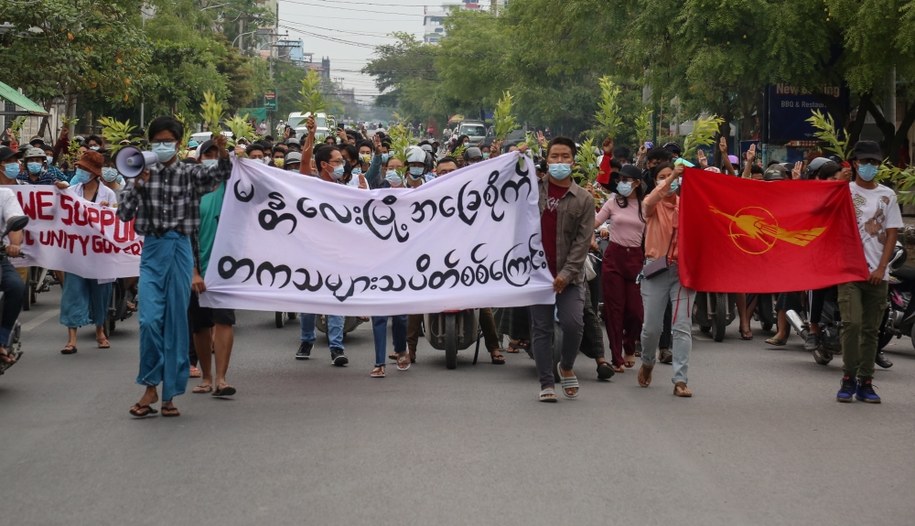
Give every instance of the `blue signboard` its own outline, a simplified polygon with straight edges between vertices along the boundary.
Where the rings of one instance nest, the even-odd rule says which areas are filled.
[[[815,141],[814,129],[806,120],[812,115],[812,111],[817,110],[823,113],[830,113],[836,122],[837,128],[841,128],[844,124],[849,98],[848,88],[837,86],[823,86],[816,90],[809,90],[785,84],[777,84],[767,87],[767,111],[768,133],[767,142],[771,144],[786,144],[797,141]]]

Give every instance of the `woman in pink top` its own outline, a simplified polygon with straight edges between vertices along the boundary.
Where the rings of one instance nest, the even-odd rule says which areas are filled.
[[[635,363],[635,345],[640,336],[643,320],[642,300],[637,279],[644,263],[644,252],[642,247],[645,225],[642,202],[644,195],[640,170],[633,165],[625,165],[620,171],[620,179],[616,190],[597,214],[595,224],[596,228],[609,220],[609,244],[604,252],[601,277],[604,306],[604,319],[612,357],[612,367],[615,373],[624,373],[623,365],[633,367]]]
[[[646,269],[656,260],[666,258],[668,262],[667,270],[641,280],[641,291],[644,309],[644,320],[641,337],[642,347],[642,364],[638,374],[638,382],[643,388],[650,385],[665,314],[668,303],[672,306],[672,325],[673,342],[672,355],[674,395],[680,397],[691,397],[692,393],[687,386],[688,361],[692,343],[691,329],[692,323],[691,314],[695,292],[681,285],[677,265],[677,235],[679,204],[678,194],[684,165],[679,164],[673,168],[667,163],[656,166],[652,171],[657,187],[644,199],[644,214],[646,218],[645,252],[646,256]]]

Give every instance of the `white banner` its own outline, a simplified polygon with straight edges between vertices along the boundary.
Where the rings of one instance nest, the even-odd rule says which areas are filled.
[[[273,168],[245,159],[235,163],[226,191],[212,254],[205,278],[207,290],[201,297],[201,304],[210,307],[348,315],[380,315],[411,314],[483,307],[509,307],[553,303],[552,279],[541,249],[537,175],[529,158],[513,153],[465,168],[414,189],[361,190]]]
[[[24,232],[23,257],[9,258],[15,266],[36,266],[73,273],[86,278],[98,279],[137,276],[143,244],[143,237],[135,233],[133,221],[125,223],[118,219],[115,208],[99,205],[77,196],[70,190],[60,190],[53,186],[17,185],[9,188],[18,193],[18,198],[23,210],[30,220]]]

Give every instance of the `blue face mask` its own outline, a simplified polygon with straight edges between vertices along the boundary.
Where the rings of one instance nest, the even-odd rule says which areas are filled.
[[[334,180],[339,180],[344,176],[345,172],[345,167],[342,165],[338,165],[340,166],[337,166],[333,169],[332,176]]]
[[[631,182],[622,182],[617,185],[617,193],[622,196],[626,197],[630,196],[633,190],[633,186]]]
[[[390,154],[388,153],[382,153],[381,155],[381,159],[382,163],[387,163],[390,159]]]
[[[425,169],[422,167],[412,167],[412,165],[409,169],[409,173],[412,178],[417,179],[421,177],[425,173]]]
[[[483,152],[482,157],[485,160],[490,158],[491,154],[488,152]]]
[[[76,168],[75,174],[70,183],[71,185],[80,184],[84,184],[90,181],[92,175],[87,171],[81,168]]]
[[[200,162],[203,166],[208,168],[216,166],[218,163],[218,159],[204,159]]]
[[[385,180],[392,186],[398,186],[402,184],[402,180],[400,176],[397,171],[392,169],[387,171],[385,176]]]
[[[670,188],[670,192],[671,194],[675,193],[680,189],[681,185],[681,178],[678,177],[678,178],[671,183]]]
[[[357,167],[355,168],[353,168],[351,172],[354,177],[361,176],[363,173],[361,169],[362,168]]]
[[[105,182],[109,183],[113,183],[117,180],[120,175],[115,168],[107,167],[102,168],[102,178]]]
[[[873,165],[869,164],[859,164],[858,169],[858,175],[862,180],[866,182],[870,182],[874,180],[877,174],[878,170],[878,166]]]
[[[431,172],[428,173],[424,175],[425,182],[430,182],[436,178],[437,176],[435,173]]]
[[[168,161],[174,157],[176,153],[176,142],[153,142],[151,145],[151,149],[156,155],[158,160],[163,163]]]
[[[19,163],[12,163],[4,165],[4,171],[6,178],[13,179],[17,178],[20,172],[20,167]]]
[[[549,175],[555,179],[560,181],[566,179],[570,176],[572,171],[571,164],[561,163],[556,163],[554,164],[549,164],[548,167]]]
[[[27,168],[30,174],[37,174],[41,172],[43,166],[42,163],[32,162],[28,162],[27,164]]]

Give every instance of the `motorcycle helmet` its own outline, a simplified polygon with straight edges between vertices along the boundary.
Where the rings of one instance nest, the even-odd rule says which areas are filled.
[[[832,178],[837,172],[841,171],[841,166],[837,163],[825,157],[817,157],[811,161],[804,173],[802,178],[812,180],[816,179],[821,180],[826,180]]]
[[[669,142],[664,144],[662,148],[668,151],[677,156],[682,156],[682,151],[681,146],[674,142]]]
[[[784,180],[789,179],[788,171],[780,164],[773,164],[767,168],[764,173],[763,178],[764,181],[773,181]]]

